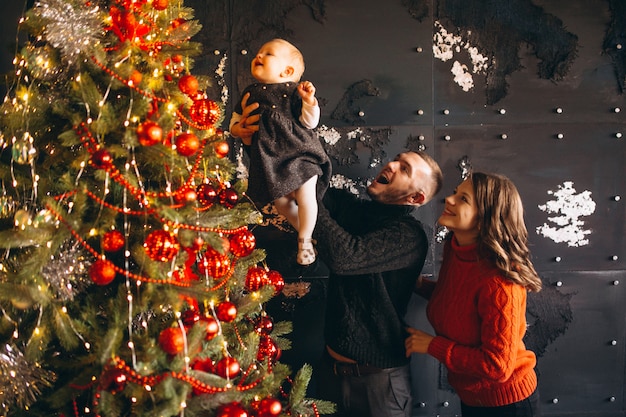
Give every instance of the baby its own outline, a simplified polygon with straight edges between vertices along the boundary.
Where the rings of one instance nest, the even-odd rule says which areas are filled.
[[[320,111],[313,84],[308,81],[300,81],[304,68],[303,56],[295,46],[282,39],[273,39],[262,46],[251,63],[251,74],[258,81],[244,89],[242,102],[236,105],[230,124],[230,131],[233,136],[241,138],[249,152],[250,162],[247,195],[260,206],[272,202],[279,213],[285,216],[298,232],[298,245],[297,262],[301,265],[309,265],[315,261],[316,255],[311,236],[317,219],[317,193],[323,191],[328,185],[331,172],[331,163],[319,140],[312,130],[319,124]],[[258,131],[250,137],[243,108],[248,103],[259,103]]]

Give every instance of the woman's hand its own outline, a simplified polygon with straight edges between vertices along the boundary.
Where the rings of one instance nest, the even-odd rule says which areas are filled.
[[[242,99],[241,104],[243,110],[239,121],[231,127],[230,131],[233,136],[241,138],[245,145],[250,145],[251,143],[253,134],[258,131],[259,114],[249,115],[259,107],[259,103],[246,104],[250,96],[250,93],[246,93]]]
[[[406,328],[409,335],[405,341],[406,356],[409,357],[413,353],[421,353],[423,354],[428,353],[428,348],[431,341],[433,340],[434,336],[417,329],[411,328]]]

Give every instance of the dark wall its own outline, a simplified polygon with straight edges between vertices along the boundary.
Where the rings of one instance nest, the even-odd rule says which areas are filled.
[[[322,106],[322,127],[317,130],[333,160],[336,183],[362,193],[365,184],[385,162],[404,149],[424,148],[440,162],[446,178],[441,198],[420,210],[419,218],[429,227],[433,246],[424,272],[436,274],[441,251],[435,222],[443,207],[442,198],[450,193],[468,167],[506,174],[516,183],[523,197],[534,262],[545,283],[543,292],[529,296],[527,345],[536,352],[544,416],[626,416],[625,392],[626,362],[625,182],[626,162],[626,100],[622,93],[626,63],[626,13],[624,0],[406,0],[276,1],[196,0],[187,2],[205,28],[198,37],[207,52],[195,62],[194,73],[215,77],[214,97],[224,96],[227,112],[249,81],[249,62],[260,45],[275,36],[288,38],[302,50],[307,64],[305,77],[315,83]],[[294,320],[293,348],[283,359],[296,365],[315,361],[323,345],[321,333],[326,271],[323,265],[303,272],[293,267],[295,236],[268,212],[268,226],[257,230],[261,246],[268,249],[268,263],[289,277],[291,292],[276,299],[271,307],[275,317]],[[459,414],[458,400],[445,384],[445,372],[432,358],[414,357],[415,416],[453,416]],[[16,14],[3,13],[2,33],[5,47],[15,40],[14,26],[21,8],[11,2]],[[424,302],[415,296],[406,321],[425,328]],[[472,58],[486,58],[484,70],[474,73]],[[456,82],[453,70],[467,66]]]

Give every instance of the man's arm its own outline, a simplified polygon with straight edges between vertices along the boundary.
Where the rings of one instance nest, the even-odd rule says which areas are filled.
[[[428,242],[426,235],[417,220],[404,218],[389,221],[382,227],[362,235],[353,235],[340,226],[332,217],[328,209],[324,204],[319,204],[318,217],[314,237],[317,241],[317,248],[321,258],[333,272],[343,275],[353,275],[380,272],[405,268],[419,263],[423,263],[427,252]]]

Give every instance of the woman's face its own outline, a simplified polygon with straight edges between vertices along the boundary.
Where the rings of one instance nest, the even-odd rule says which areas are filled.
[[[450,196],[446,197],[445,202],[445,208],[437,222],[442,226],[444,226],[453,232],[459,244],[464,245],[475,243],[479,235],[478,220],[478,210],[473,187],[471,182],[468,178],[458,186]]]

